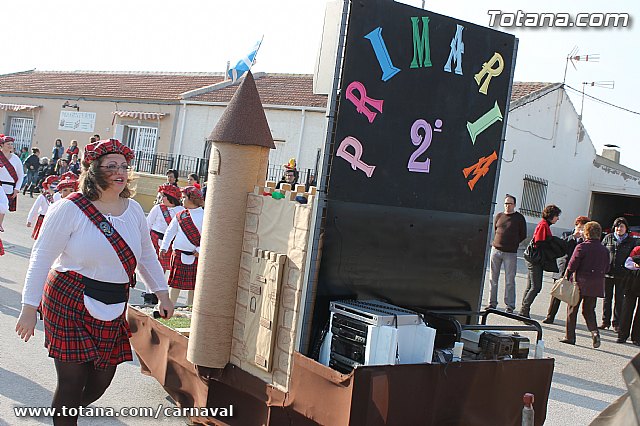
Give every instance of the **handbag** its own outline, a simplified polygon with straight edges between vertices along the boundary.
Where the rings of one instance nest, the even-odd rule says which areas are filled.
[[[576,284],[571,281],[566,277],[562,277],[562,278],[555,280],[553,286],[551,290],[551,295],[556,298],[562,301],[567,303],[569,306],[573,306],[577,305],[580,299],[580,293],[579,288]]]
[[[530,241],[523,254],[524,259],[528,262],[532,264],[538,264],[542,263],[543,259],[542,258],[542,254],[540,249],[535,247],[533,237]]]

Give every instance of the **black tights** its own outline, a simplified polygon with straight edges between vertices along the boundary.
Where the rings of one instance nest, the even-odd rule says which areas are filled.
[[[111,366],[104,370],[95,369],[93,362],[83,363],[79,363],[63,362],[58,360],[54,360],[57,376],[57,386],[53,398],[52,407],[56,408],[59,416],[62,412],[62,407],[73,407],[86,406],[94,402],[102,396],[110,384],[114,376],[116,370],[116,366]],[[54,425],[77,425],[77,416],[72,416],[60,417],[56,416],[54,419]]]

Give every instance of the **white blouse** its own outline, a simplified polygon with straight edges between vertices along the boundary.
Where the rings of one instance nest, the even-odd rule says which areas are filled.
[[[168,226],[163,215],[159,204],[156,204],[150,211],[147,217],[147,223],[150,229],[164,234],[166,231]],[[172,220],[180,211],[184,210],[184,207],[180,205],[172,207],[168,208],[170,216]]]
[[[165,233],[165,237],[160,247],[161,250],[167,250],[173,239],[173,248],[179,250],[188,252],[197,251],[199,252],[200,248],[199,246],[195,246],[187,239],[186,234],[182,231],[176,215],[172,220]],[[203,218],[204,212],[202,206],[194,209],[189,209],[189,212],[194,223],[200,233],[202,233]],[[181,259],[184,264],[192,264],[195,260],[195,256],[192,255],[182,254]]]
[[[6,184],[2,185],[4,192],[8,195],[12,195],[15,189],[20,189],[21,187],[24,176],[24,172],[23,165],[18,155],[10,154],[9,161],[13,166],[16,172],[17,177],[17,181],[14,186]],[[0,181],[7,182],[15,182],[11,176],[6,167],[0,165]]]
[[[49,206],[49,202],[43,194],[40,194],[33,205],[29,213],[27,218],[27,222],[34,224],[36,219],[38,215],[46,215]]]
[[[50,268],[60,272],[74,271],[86,277],[100,281],[116,283],[128,283],[128,276],[114,249],[104,235],[71,200],[63,199],[51,205],[43,223],[38,240],[34,244],[24,286],[22,303],[38,307],[41,300],[47,276]],[[136,201],[129,199],[127,209],[119,216],[106,215],[107,220],[111,223],[132,250],[137,260],[137,274],[152,292],[168,291],[168,286],[151,241],[143,210]],[[90,314],[98,319],[106,321],[116,319],[125,309],[126,303],[106,304],[84,295],[85,305]]]

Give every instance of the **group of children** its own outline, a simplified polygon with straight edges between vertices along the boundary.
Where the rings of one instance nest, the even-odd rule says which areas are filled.
[[[153,207],[146,218],[150,230],[151,238],[163,270],[169,271],[168,284],[170,288],[170,298],[175,305],[181,290],[187,290],[187,304],[192,306],[195,284],[204,212],[204,200],[201,190],[194,186],[187,186],[182,188],[170,183],[165,183],[158,188],[160,202]]]
[[[201,190],[195,186],[180,188],[176,184],[166,183],[158,187],[159,202],[152,208],[147,217],[151,240],[163,270],[169,272],[170,299],[175,303],[182,289],[187,291],[187,304],[192,305],[196,276],[204,212],[203,208],[204,202]],[[48,176],[42,184],[43,190],[34,203],[27,217],[27,227],[33,227],[32,238],[36,240],[49,206],[58,200],[78,190],[78,177],[71,171],[59,176]],[[0,200],[0,230],[4,214],[8,208],[6,197]],[[0,242],[0,254],[4,253]]]

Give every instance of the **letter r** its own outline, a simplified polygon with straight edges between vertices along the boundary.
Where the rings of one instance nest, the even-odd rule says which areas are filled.
[[[370,98],[366,96],[366,90],[363,84],[358,81],[353,81],[347,86],[345,97],[353,103],[356,107],[357,112],[365,115],[370,123],[372,123],[376,117],[377,113],[367,108],[366,104],[370,105],[379,112],[382,113],[383,104],[384,100],[378,100]],[[359,99],[353,92],[356,91],[361,95]]]

